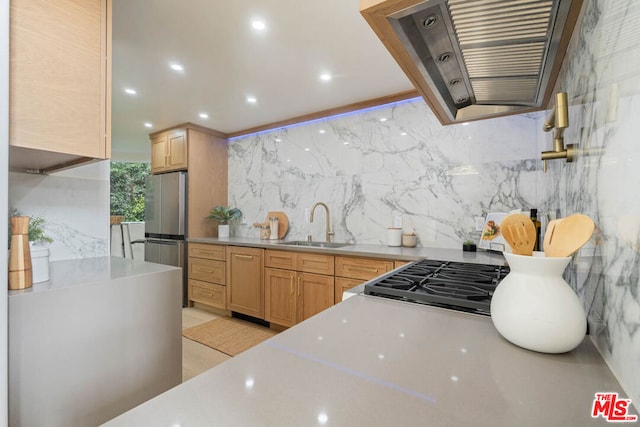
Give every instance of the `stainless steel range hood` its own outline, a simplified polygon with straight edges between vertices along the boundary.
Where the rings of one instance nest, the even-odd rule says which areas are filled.
[[[549,102],[561,64],[582,4],[581,0],[360,0],[360,8],[363,15],[439,119],[442,124],[448,124],[544,109]]]

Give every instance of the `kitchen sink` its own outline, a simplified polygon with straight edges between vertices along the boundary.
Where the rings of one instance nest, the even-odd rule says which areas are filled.
[[[325,248],[338,248],[343,247],[349,245],[346,243],[331,242],[295,241],[288,241],[284,242],[281,242],[277,244],[288,246],[308,247]]]

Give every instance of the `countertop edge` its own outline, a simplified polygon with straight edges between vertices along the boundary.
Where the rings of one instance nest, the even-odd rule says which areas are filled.
[[[231,246],[239,246],[307,253],[315,253],[396,260],[401,261],[412,261],[423,258],[436,259],[444,261],[465,262],[480,264],[507,265],[503,254],[485,251],[471,252],[465,252],[461,249],[420,247],[411,248],[405,247],[391,247],[379,245],[363,244],[353,244],[337,248],[305,247],[288,245],[286,240],[266,240],[234,237],[226,238],[204,237],[192,237],[187,239],[187,242]]]

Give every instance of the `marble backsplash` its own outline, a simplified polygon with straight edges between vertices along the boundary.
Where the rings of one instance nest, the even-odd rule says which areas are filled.
[[[475,230],[474,217],[483,217],[489,212],[502,212],[518,208],[527,209],[537,206],[537,177],[541,164],[536,160],[538,115],[524,115],[442,127],[421,98],[392,105],[237,139],[230,142],[229,159],[229,201],[243,211],[248,224],[236,226],[235,233],[245,236],[258,236],[258,231],[250,224],[264,221],[268,211],[283,210],[291,221],[288,239],[304,239],[310,232],[315,240],[324,240],[325,214],[318,209],[314,224],[307,224],[305,213],[316,201],[326,202],[330,209],[335,241],[386,244],[387,228],[393,226],[393,215],[402,215],[404,231],[415,230],[421,246],[459,248],[465,239],[478,240],[480,233]]]
[[[570,107],[570,125],[565,134],[565,143],[577,144],[578,156],[572,164],[557,160],[549,163],[549,173],[540,176],[541,188],[547,189],[540,205],[549,210],[559,209],[563,215],[579,212],[591,215],[598,227],[594,240],[596,250],[592,257],[582,253],[571,266],[571,281],[582,298],[588,311],[592,337],[638,409],[640,402],[640,199],[636,196],[640,183],[640,145],[637,141],[637,120],[640,112],[640,2],[629,0],[623,1],[591,0],[584,3],[580,28],[575,31],[557,90],[568,92]],[[547,141],[546,150],[551,148],[551,135],[544,135]]]
[[[25,215],[45,218],[44,232],[54,240],[50,245],[50,261],[108,255],[109,229],[109,162],[105,161],[79,167],[50,175],[37,175],[13,172],[9,173],[9,209],[16,209]]]

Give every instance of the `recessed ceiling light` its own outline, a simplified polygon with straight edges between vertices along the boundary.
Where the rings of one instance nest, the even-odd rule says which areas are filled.
[[[266,29],[266,25],[264,21],[256,19],[257,20],[253,20],[251,24],[254,29],[259,31],[264,30]]]
[[[247,102],[250,103],[254,104],[257,103],[257,98],[253,96],[248,96],[246,99]]]
[[[378,120],[381,122],[386,122],[387,120],[387,118],[383,117]]]
[[[407,134],[407,132],[401,132],[400,135],[402,136],[406,136]]]
[[[318,131],[320,132],[318,133],[322,134],[326,133],[326,130],[322,129]]]
[[[206,119],[210,116],[206,113],[202,112],[203,113],[199,113],[199,117],[203,119]]]
[[[152,123],[147,122],[143,124],[145,125],[144,126],[148,128],[149,128],[153,127]]]
[[[470,125],[469,124],[469,122],[466,122],[461,124],[464,126]]]
[[[281,138],[277,138],[276,137],[275,142],[281,142]]]
[[[303,150],[307,151],[310,151],[310,148],[306,148]]]
[[[349,142],[348,141],[344,141],[343,144],[345,145],[349,145]]]
[[[130,88],[126,88],[124,89],[125,93],[126,93],[130,95],[135,95],[137,94],[136,90]]]
[[[171,63],[169,67],[175,71],[183,71],[184,69],[184,68],[181,64],[175,63]]]
[[[331,80],[332,76],[328,73],[324,73],[320,75],[320,79],[324,81],[328,81]]]

